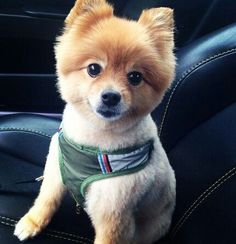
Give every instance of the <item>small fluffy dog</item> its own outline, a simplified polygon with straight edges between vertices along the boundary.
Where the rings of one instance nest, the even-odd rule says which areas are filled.
[[[113,16],[113,8],[104,0],[78,0],[66,19],[64,33],[59,37],[55,49],[57,64],[58,84],[61,95],[67,104],[64,111],[61,131],[53,136],[51,142],[44,173],[44,178],[39,195],[31,209],[17,224],[14,233],[21,241],[36,235],[47,225],[60,203],[63,195],[67,189],[71,192],[77,203],[82,204],[90,217],[96,232],[95,244],[147,244],[152,243],[160,238],[168,231],[175,203],[175,176],[157,135],[157,128],[150,115],[151,111],[159,104],[166,90],[170,85],[175,73],[175,58],[173,52],[174,45],[173,38],[173,11],[168,8],[155,8],[143,11],[137,22]]]

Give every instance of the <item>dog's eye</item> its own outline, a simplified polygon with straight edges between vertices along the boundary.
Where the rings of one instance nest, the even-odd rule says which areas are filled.
[[[94,78],[100,74],[102,69],[102,68],[99,64],[95,63],[91,63],[93,64],[89,64],[87,68],[87,71],[90,76]]]
[[[131,85],[136,86],[140,84],[143,79],[142,73],[141,73],[137,71],[131,71],[133,72],[129,72],[127,75],[128,80]]]

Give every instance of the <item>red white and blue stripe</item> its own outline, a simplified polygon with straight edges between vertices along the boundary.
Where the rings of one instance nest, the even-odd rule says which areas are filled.
[[[100,166],[101,169],[103,174],[110,173],[112,172],[112,169],[110,164],[109,159],[107,154],[98,153],[98,159]]]

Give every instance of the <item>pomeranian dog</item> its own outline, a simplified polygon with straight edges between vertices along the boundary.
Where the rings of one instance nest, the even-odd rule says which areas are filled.
[[[159,103],[174,77],[175,65],[173,33],[174,23],[172,10],[168,8],[156,8],[144,10],[137,21],[120,18],[113,16],[113,7],[104,0],[78,0],[66,19],[64,32],[58,39],[55,49],[57,63],[58,85],[62,97],[66,102],[61,129],[52,138],[44,172],[44,179],[38,196],[33,206],[25,216],[17,223],[14,234],[22,241],[39,233],[49,222],[52,216],[58,207],[66,190],[70,191],[77,203],[83,206],[90,218],[95,229],[95,244],[149,244],[161,238],[168,231],[175,204],[175,176],[157,134],[157,128],[150,114]]]

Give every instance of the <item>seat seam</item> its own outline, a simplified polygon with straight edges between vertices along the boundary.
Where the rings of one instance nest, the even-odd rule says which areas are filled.
[[[66,237],[55,235],[49,233],[45,233],[45,235],[52,237],[66,240],[77,243],[84,244],[88,244],[88,242],[87,242],[76,240],[71,239]]]
[[[184,79],[196,69],[205,64],[206,64],[211,61],[220,57],[224,56],[228,54],[234,53],[236,50],[236,48],[232,48],[221,52],[202,60],[197,63],[193,65],[187,70],[183,72],[182,73],[181,77],[180,77],[172,90],[172,91],[168,99],[168,101],[165,107],[163,115],[160,126],[158,132],[159,136],[161,137],[167,114],[168,111],[173,97],[177,89]]]
[[[8,226],[14,227],[16,225],[8,223],[4,221],[0,220],[0,224],[1,223]]]
[[[220,178],[216,181],[201,194],[185,212],[179,220],[171,232],[170,236],[172,237],[170,238],[174,238],[180,230],[184,224],[198,207],[213,193],[222,185],[231,178],[236,175],[236,167],[233,167],[232,169],[227,172]]]
[[[82,240],[91,242],[91,240],[85,237],[83,237],[73,234],[65,232],[52,230],[47,230],[50,232],[58,234],[66,235],[71,237],[78,238]]]
[[[210,115],[206,118],[203,119],[205,120],[199,121],[199,123],[195,125],[184,133],[184,134],[178,137],[176,138],[178,138],[174,143],[168,150],[167,153],[170,154],[171,154],[172,150],[174,150],[177,145],[183,140],[185,140],[186,137],[195,130],[203,125],[214,118],[214,117],[223,112],[227,109],[236,104],[236,100],[226,105],[222,108],[221,108],[213,113],[215,114]]]
[[[77,243],[85,244],[89,244],[93,241],[87,238],[76,235],[70,233],[57,231],[48,229],[47,232],[43,233],[42,234],[53,237],[63,239]],[[15,227],[15,225],[17,222],[17,221],[8,217],[2,216],[0,214],[0,223],[1,223],[8,226]],[[66,237],[63,236],[63,235],[76,238],[74,239],[73,241],[73,239]],[[52,234],[49,232],[55,233],[57,234]],[[79,239],[77,240],[75,240],[75,239]],[[7,222],[8,221],[10,222]]]
[[[17,131],[26,132],[30,132],[32,133],[41,135],[46,137],[50,138],[53,137],[41,131],[37,130],[36,130],[25,128],[21,127],[23,128],[15,127],[0,127],[0,132],[3,131]]]

